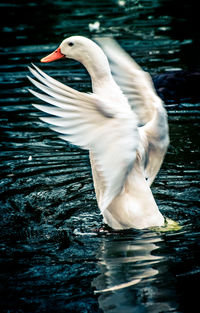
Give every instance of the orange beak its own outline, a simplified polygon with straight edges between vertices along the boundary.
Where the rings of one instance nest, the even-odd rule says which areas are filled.
[[[65,57],[65,55],[61,53],[61,51],[60,47],[58,48],[53,52],[40,60],[41,62],[46,63],[54,61]]]

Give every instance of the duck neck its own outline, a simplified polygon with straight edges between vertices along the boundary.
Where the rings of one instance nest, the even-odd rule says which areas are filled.
[[[84,65],[88,72],[91,78],[92,88],[93,92],[105,98],[111,98],[111,95],[115,94],[115,98],[117,96],[119,101],[119,96],[122,97],[122,92],[121,90],[114,80],[112,76],[108,60],[107,58],[100,47],[99,47],[93,51],[89,51],[89,53],[83,57],[85,58],[80,62]]]

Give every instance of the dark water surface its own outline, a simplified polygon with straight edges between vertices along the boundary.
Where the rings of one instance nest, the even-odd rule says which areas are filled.
[[[89,25],[99,20],[100,26],[99,34],[110,33],[116,36],[121,44],[145,70],[149,71],[153,76],[178,70],[199,71],[199,11],[193,1],[164,0],[94,1],[14,1],[8,0],[0,4],[2,16],[1,23],[3,36],[1,42],[1,123],[1,217],[0,221],[1,237],[1,312],[34,312],[119,313],[198,312],[199,283],[200,275],[199,164],[199,101],[183,97],[175,102],[175,96],[165,100],[169,116],[171,143],[165,161],[152,189],[159,207],[164,215],[177,221],[182,225],[182,230],[163,232],[149,230],[113,232],[109,231],[99,234],[95,230],[103,224],[97,206],[92,181],[89,160],[87,152],[63,142],[38,119],[39,113],[30,103],[37,101],[26,89],[31,86],[26,77],[28,73],[27,67],[32,61],[38,66],[40,58],[55,49],[63,38],[77,34],[91,37]],[[54,77],[81,91],[91,91],[90,80],[83,66],[71,60],[39,65],[42,69]],[[97,291],[110,288],[110,291],[97,293]],[[184,95],[185,88],[181,88]]]

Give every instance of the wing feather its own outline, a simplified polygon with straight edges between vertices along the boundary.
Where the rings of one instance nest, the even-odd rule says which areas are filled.
[[[121,192],[128,174],[132,168],[136,158],[136,153],[138,146],[138,140],[137,119],[135,114],[130,108],[113,104],[101,99],[96,94],[90,94],[82,93],[63,84],[52,78],[34,65],[35,69],[30,68],[32,75],[39,80],[39,82],[32,78],[29,78],[32,83],[45,94],[30,90],[32,94],[49,105],[33,104],[36,108],[48,114],[53,115],[52,117],[40,117],[41,120],[50,124],[51,129],[61,134],[59,137],[83,148],[88,149],[92,152],[95,157],[95,161],[103,176],[105,184],[105,194],[102,202],[99,207],[103,212],[117,195]]]
[[[95,37],[95,39],[102,48],[107,56],[109,60],[112,73],[115,80],[122,90],[127,98],[132,109],[138,116],[139,124],[143,125],[150,121],[152,118],[155,110],[154,103],[158,101],[158,97],[155,90],[150,76],[147,72],[143,71],[141,67],[127,54],[113,38],[109,37]]]

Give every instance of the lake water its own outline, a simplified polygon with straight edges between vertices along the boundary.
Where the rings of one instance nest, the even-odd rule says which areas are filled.
[[[7,1],[0,3],[2,14],[1,25],[2,29],[1,68],[1,156],[1,217],[0,221],[1,233],[0,247],[1,251],[1,312],[18,313],[28,312],[111,313],[122,313],[197,312],[199,303],[200,256],[199,181],[199,101],[192,98],[165,99],[169,117],[171,143],[164,163],[152,187],[153,192],[160,209],[165,216],[179,222],[182,228],[174,231],[132,230],[116,232],[106,229],[100,234],[94,230],[102,226],[102,219],[96,204],[89,163],[88,152],[62,141],[37,118],[42,114],[30,105],[37,101],[27,90],[30,84],[26,77],[28,73],[27,67],[32,62],[39,66],[50,75],[81,91],[91,91],[90,79],[85,69],[75,61],[59,61],[47,64],[39,64],[40,59],[55,49],[64,38],[73,35],[93,36],[95,22],[100,22],[99,34],[113,34],[124,48],[133,56],[138,63],[154,77],[162,73],[171,73],[177,70],[190,70],[195,71],[200,68],[199,57],[199,11],[194,1],[149,0],[57,1]]]

